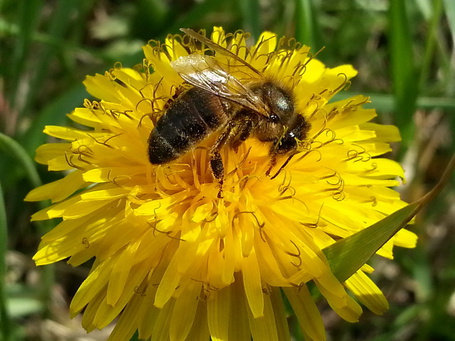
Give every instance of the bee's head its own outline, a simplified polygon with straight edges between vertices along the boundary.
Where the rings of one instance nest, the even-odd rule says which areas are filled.
[[[295,114],[294,119],[291,124],[285,132],[281,139],[278,142],[276,153],[279,154],[283,154],[287,153],[296,149],[297,147],[298,140],[304,140],[310,127],[310,125],[301,114]]]

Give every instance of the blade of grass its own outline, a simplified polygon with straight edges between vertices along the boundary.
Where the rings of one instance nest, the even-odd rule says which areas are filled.
[[[19,162],[21,167],[25,170],[26,176],[30,182],[33,187],[37,187],[41,185],[41,181],[37,171],[33,162],[23,147],[17,142],[15,140],[4,134],[0,133],[0,148],[6,150],[9,155],[13,155]]]
[[[455,1],[451,0],[443,0],[445,12],[452,39],[452,41],[455,41]],[[447,95],[452,95],[455,91],[455,76],[454,78],[455,71],[454,62],[452,57],[451,67],[447,68],[448,75],[447,76],[448,81],[447,88]]]
[[[30,45],[32,41],[32,36],[37,26],[39,17],[38,14],[43,5],[43,0],[30,0],[28,1],[18,1],[17,20],[19,23],[19,33],[15,41],[15,45],[11,54],[11,58],[8,62],[8,66],[5,69],[7,73],[7,81],[8,87],[5,87],[10,106],[14,108],[18,107],[16,102],[17,98],[20,78],[20,74],[24,73],[26,57],[27,54],[30,50]]]
[[[415,3],[416,3],[416,7],[419,8],[419,9],[423,16],[425,20],[430,20],[433,11],[432,8],[432,2],[434,2],[435,1],[427,0],[416,0]]]
[[[334,99],[336,101],[346,99],[354,96],[361,95],[366,96],[370,98],[371,103],[365,104],[365,107],[371,108],[375,108],[381,112],[391,112],[395,107],[395,103],[394,96],[389,94],[357,92],[349,91],[338,93]],[[422,97],[422,96],[418,98],[416,105],[417,108],[429,109],[433,109],[437,108],[447,110],[448,114],[452,114],[455,110],[455,98],[447,97]]]
[[[221,2],[218,0],[205,0],[207,1],[196,2],[186,14],[184,17],[178,18],[175,20],[173,24],[168,27],[165,33],[178,33],[180,28],[202,28],[200,23],[202,18],[204,18],[209,13],[217,12],[216,11],[220,6]]]
[[[395,98],[395,121],[402,135],[401,156],[405,153],[410,144],[413,139],[414,131],[414,127],[412,118],[416,108],[416,103],[418,92],[418,82],[412,46],[413,39],[407,14],[406,6],[407,2],[403,1],[389,1],[389,19],[390,27],[389,31],[390,45],[391,67],[393,87],[393,91]]]
[[[80,60],[75,57],[79,51],[84,49],[85,45],[84,42],[87,32],[87,23],[92,20],[91,16],[93,12],[94,0],[89,0],[85,1],[79,1],[77,9],[77,21],[72,23],[69,34],[67,39],[65,39],[64,50],[60,55],[61,64],[65,74],[72,75],[78,74],[77,69],[80,64]],[[59,42],[58,47],[62,46],[61,42]]]
[[[58,46],[52,45],[42,45],[43,49],[37,58],[39,58],[34,75],[31,81],[29,93],[27,95],[25,105],[21,115],[27,115],[33,106],[41,88],[40,85],[44,83],[48,78],[49,65],[52,65],[52,61],[55,57],[57,50],[64,50],[65,41],[63,38],[69,26],[75,23],[69,19],[71,15],[78,11],[80,4],[78,0],[67,0],[65,1],[58,1],[55,12],[51,17],[51,21],[49,25],[49,30],[48,35],[54,39],[52,40],[60,42]]]
[[[308,0],[297,0],[296,3],[295,19],[296,23],[296,29],[295,36],[296,40],[317,50],[315,38],[315,25],[316,27],[312,2]]]
[[[452,0],[443,0],[448,24],[451,32],[452,37],[455,37],[455,2]]]
[[[429,74],[432,66],[432,61],[434,54],[436,50],[437,38],[437,29],[440,23],[442,12],[442,0],[435,0],[431,3],[433,5],[431,17],[430,17],[424,56],[423,62],[421,67],[419,83],[419,89],[423,89],[428,79]]]
[[[42,131],[45,125],[63,125],[68,119],[65,114],[70,112],[83,103],[83,99],[89,97],[82,83],[78,83],[58,97],[49,102],[41,111],[39,115],[35,117],[33,123],[20,139],[20,142],[30,156],[34,155],[36,148],[40,145],[44,143],[47,137]]]
[[[455,168],[455,154],[447,165],[446,169],[439,182],[432,190],[419,200],[395,212],[384,219],[357,233],[346,238],[340,240],[326,248],[322,250],[326,256],[334,275],[342,282],[346,280],[365,264],[380,248],[402,228],[406,226],[413,217],[425,206],[436,197],[453,176],[453,172]]]
[[[171,23],[162,30],[160,34],[153,38],[161,41],[165,38],[167,34],[173,34],[180,33],[179,29],[184,28],[201,29],[201,23],[202,19],[209,13],[213,13],[219,8],[221,4],[219,0],[206,0],[204,1],[196,2],[191,8],[190,10],[186,12],[184,16],[179,16],[174,19]],[[143,53],[144,52],[140,51],[137,53],[126,56],[122,59],[122,64],[125,65],[135,66],[143,57]],[[211,29],[207,32],[211,32]]]
[[[261,32],[260,20],[261,18],[260,14],[261,12],[260,5],[258,0],[239,0],[238,5],[241,12],[242,20],[242,29],[251,33],[253,37],[258,38]]]
[[[3,148],[19,162],[19,167],[22,167],[25,171],[26,177],[34,188],[41,185],[41,181],[33,161],[22,146],[17,142],[11,138],[1,133],[0,134],[0,148]],[[51,293],[51,289],[55,280],[55,266],[47,266],[42,269],[41,298],[45,304],[49,301]],[[50,230],[51,222],[47,221],[40,222],[35,222],[37,225],[39,234],[43,235]],[[43,203],[39,203],[40,208],[47,206]]]
[[[3,192],[2,187],[0,182],[0,324],[2,332],[2,340],[10,340],[12,336],[12,324],[7,308],[7,300],[5,287],[6,267],[6,257],[8,240],[8,236],[6,215],[6,211],[3,196]]]
[[[136,13],[133,19],[132,27],[133,29],[133,34],[146,41],[152,37],[157,32],[163,29],[170,22],[169,17],[170,19],[171,4],[163,0],[138,0],[136,7]]]

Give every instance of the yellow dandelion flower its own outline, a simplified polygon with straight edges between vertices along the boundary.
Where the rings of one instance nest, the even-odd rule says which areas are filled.
[[[215,28],[208,43],[189,31],[183,36],[169,35],[164,44],[153,42],[144,47],[145,59],[140,67],[132,69],[118,65],[103,75],[89,76],[85,81],[86,89],[100,101],[85,101],[83,108],[77,108],[68,116],[86,129],[46,126],[44,133],[67,142],[45,144],[38,148],[36,160],[54,171],[67,171],[64,178],[33,190],[25,199],[32,201],[52,199],[53,205],[33,215],[32,220],[60,218],[61,222],[44,236],[34,259],[39,266],[68,258],[73,267],[95,257],[92,270],[73,298],[70,309],[73,316],[83,311],[83,326],[88,331],[106,326],[119,316],[111,340],[127,340],[137,331],[140,339],[165,340],[290,340],[284,296],[292,308],[306,337],[315,340],[325,340],[323,323],[306,283],[313,282],[336,313],[349,322],[357,322],[362,310],[357,300],[379,315],[387,308],[387,301],[367,275],[373,269],[367,265],[342,284],[331,271],[322,249],[373,224],[405,205],[390,187],[398,185],[404,171],[396,162],[377,157],[391,150],[388,142],[400,140],[396,127],[371,123],[376,111],[362,107],[369,99],[362,96],[331,102],[332,97],[347,85],[356,72],[350,64],[329,69],[310,54],[309,48],[265,31],[254,45],[248,44],[248,33],[227,34],[220,28]],[[167,120],[187,136],[166,137],[172,147],[196,133],[185,115],[194,110],[217,117],[229,115],[219,126],[179,151],[172,161],[153,164],[148,160],[164,146],[158,144],[151,148],[149,137],[157,123],[172,108],[180,114]],[[221,98],[224,114],[183,98],[197,85],[216,88],[209,96]],[[377,253],[391,259],[393,246],[413,247],[417,238],[410,231],[402,230]],[[266,112],[273,105],[284,110],[291,105],[292,118],[300,121],[297,135]],[[277,85],[287,99],[267,99],[260,88],[266,82]],[[232,119],[241,111],[245,112],[249,123]],[[272,134],[272,126],[278,129],[267,142],[265,134]],[[266,105],[253,111],[258,102]],[[219,138],[228,129],[224,140]]]

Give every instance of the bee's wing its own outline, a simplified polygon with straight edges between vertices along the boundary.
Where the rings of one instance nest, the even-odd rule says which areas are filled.
[[[270,116],[265,104],[262,99],[235,77],[230,74],[224,68],[217,64],[213,58],[207,55],[197,54],[192,54],[187,56],[181,57],[171,63],[173,68],[184,80],[192,85],[203,89],[213,94],[237,103],[258,113],[265,116]]]
[[[207,46],[216,52],[226,56],[233,60],[235,60],[242,64],[249,69],[259,76],[263,76],[260,72],[251,65],[237,55],[204,36],[198,33],[193,30],[186,28],[181,28],[180,30],[195,40]]]

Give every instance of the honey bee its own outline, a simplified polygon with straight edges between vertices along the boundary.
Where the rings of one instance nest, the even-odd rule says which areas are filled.
[[[171,63],[172,67],[190,87],[175,99],[157,122],[148,139],[148,154],[151,164],[165,164],[178,158],[193,149],[201,142],[213,133],[220,133],[209,152],[210,166],[214,177],[222,182],[224,173],[224,167],[220,152],[225,145],[235,149],[248,138],[252,137],[266,143],[270,143],[271,164],[267,175],[275,164],[277,155],[290,154],[289,160],[297,149],[298,141],[306,138],[310,125],[300,113],[296,113],[293,92],[275,80],[269,79],[251,65],[235,54],[196,32],[189,29],[180,29],[194,40],[207,46],[236,64],[235,68],[242,70],[242,78],[233,76],[229,71],[230,67],[223,66],[210,55],[195,53],[179,58]]]

